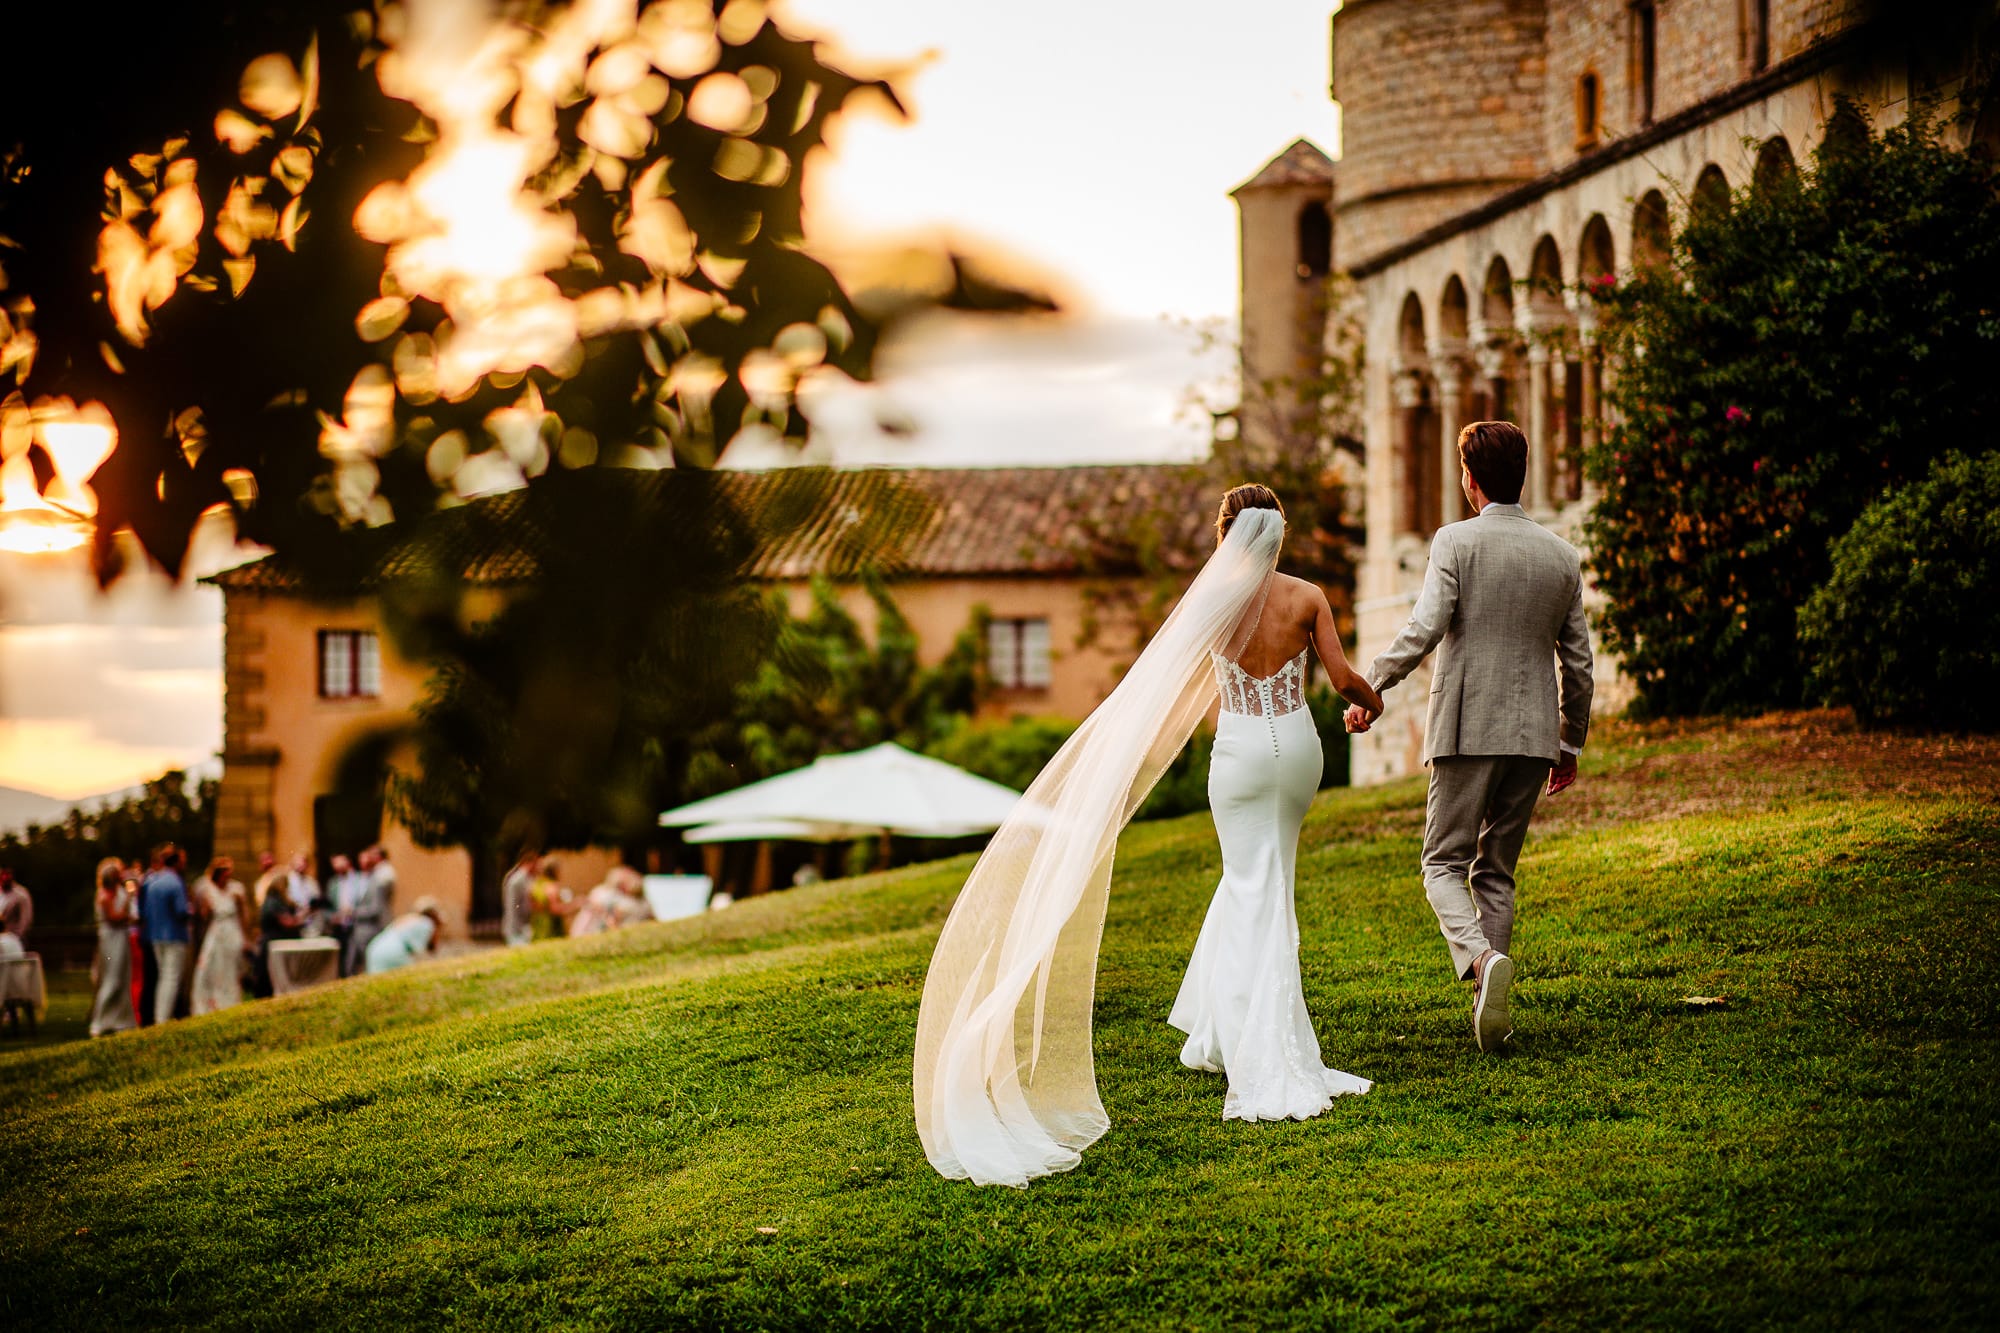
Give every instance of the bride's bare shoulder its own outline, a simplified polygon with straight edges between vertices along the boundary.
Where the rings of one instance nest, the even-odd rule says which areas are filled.
[[[1305,606],[1315,607],[1326,598],[1323,589],[1316,583],[1287,574],[1279,573],[1275,575],[1276,583],[1274,591],[1287,600]]]

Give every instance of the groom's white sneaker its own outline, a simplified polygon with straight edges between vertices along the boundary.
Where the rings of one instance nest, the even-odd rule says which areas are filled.
[[[1509,1007],[1509,995],[1515,966],[1507,955],[1496,952],[1489,957],[1481,973],[1476,995],[1473,1019],[1476,1043],[1482,1052],[1497,1051],[1512,1035]]]

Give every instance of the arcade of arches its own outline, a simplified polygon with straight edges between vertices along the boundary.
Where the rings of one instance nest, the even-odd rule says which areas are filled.
[[[1393,368],[1395,532],[1426,539],[1440,526],[1466,517],[1457,452],[1457,432],[1473,420],[1510,419],[1520,422],[1529,438],[1531,465],[1522,501],[1532,513],[1547,516],[1589,496],[1582,460],[1602,432],[1607,369],[1600,353],[1590,288],[1619,281],[1621,248],[1628,268],[1667,262],[1673,216],[1664,193],[1653,188],[1632,203],[1628,241],[1620,248],[1603,213],[1592,214],[1569,246],[1544,233],[1517,265],[1506,254],[1491,255],[1473,296],[1465,275],[1452,273],[1429,301],[1413,289],[1402,298]],[[1709,164],[1687,205],[1728,208],[1729,186],[1719,167]],[[1790,167],[1790,148],[1780,136],[1766,143],[1758,161],[1762,179]]]

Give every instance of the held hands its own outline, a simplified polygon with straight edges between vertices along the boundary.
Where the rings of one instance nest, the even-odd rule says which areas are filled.
[[[1578,776],[1577,755],[1566,753],[1561,754],[1559,762],[1551,769],[1546,794],[1552,796],[1561,792],[1573,784]]]
[[[1381,716],[1380,709],[1370,710],[1359,704],[1353,704],[1347,709],[1344,715],[1345,730],[1351,734],[1359,734],[1369,731],[1373,721]]]

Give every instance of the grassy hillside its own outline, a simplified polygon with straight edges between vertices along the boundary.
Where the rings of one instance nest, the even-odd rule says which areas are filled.
[[[1134,828],[1123,843],[1098,994],[1099,1072],[1114,1128],[1077,1171],[1015,1192],[940,1181],[925,1164],[910,1121],[907,1066],[924,966],[965,861],[778,895],[692,922],[436,965],[135,1035],[0,1055],[0,1323],[17,1328],[116,1324],[720,1328],[1514,1326],[1982,1325],[2000,1296],[2000,961],[1989,941],[2000,912],[2000,745],[1871,738],[1809,716],[1720,729],[1606,729],[1577,789],[1547,804],[1524,859],[1514,1054],[1480,1057],[1415,874],[1422,784],[1322,794],[1300,858],[1306,992],[1330,1063],[1377,1080],[1377,1090],[1307,1124],[1223,1124],[1221,1078],[1182,1071],[1165,1017],[1219,865],[1205,817]]]

